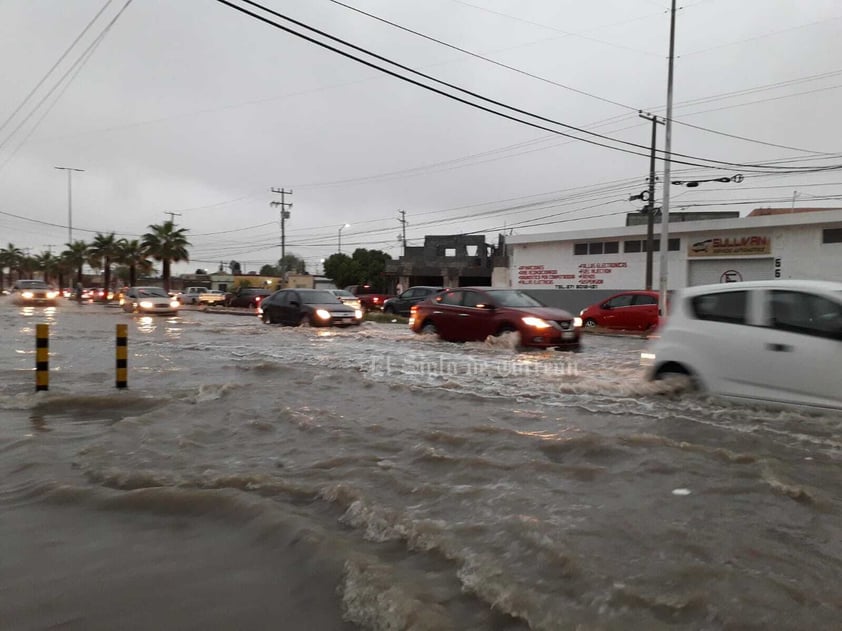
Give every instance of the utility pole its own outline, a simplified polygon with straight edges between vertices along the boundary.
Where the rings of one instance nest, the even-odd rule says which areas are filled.
[[[68,208],[68,245],[72,245],[72,176],[72,172],[84,172],[84,169],[69,167],[65,167],[55,166],[54,168],[58,170],[65,170],[67,173]]]
[[[647,214],[646,264],[645,290],[651,290],[653,285],[653,260],[655,207],[655,187],[656,177],[655,170],[656,166],[657,136],[657,124],[665,124],[664,120],[659,118],[655,115],[639,111],[639,117],[652,121],[652,127],[648,197],[644,210]],[[666,247],[663,243],[661,247]]]
[[[405,218],[406,212],[402,210],[398,210],[401,217],[398,222],[402,224],[402,236],[403,256],[407,255],[406,254],[406,226],[408,223]]]
[[[667,316],[668,262],[669,238],[669,220],[671,156],[674,72],[675,32],[676,0],[672,0],[671,9],[669,52],[665,142],[663,192],[661,227],[661,242],[659,264],[660,269],[659,304],[660,314]]]
[[[272,187],[271,192],[281,195],[281,202],[273,201],[269,204],[274,207],[280,206],[281,244],[281,258],[280,263],[282,275],[285,277],[286,273],[285,248],[285,220],[290,218],[290,213],[287,209],[292,207],[293,203],[288,203],[284,200],[286,195],[292,195],[293,191],[282,188]]]
[[[166,214],[170,215],[170,221],[175,227],[175,216],[181,216],[181,214],[180,213],[172,212],[165,211],[164,214]]]

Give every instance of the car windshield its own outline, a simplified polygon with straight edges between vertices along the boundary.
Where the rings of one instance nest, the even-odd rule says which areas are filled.
[[[330,304],[338,301],[337,297],[329,291],[325,290],[316,290],[318,291],[301,292],[301,299],[304,304]]]
[[[48,289],[49,287],[46,282],[39,280],[23,280],[18,282],[18,287],[22,289]]]
[[[353,298],[357,298],[352,293],[345,290],[331,290],[331,294],[332,293],[336,296],[340,297]]]
[[[169,296],[162,288],[152,287],[143,287],[141,288],[137,288],[136,292],[139,297],[161,297],[168,298]]]
[[[517,290],[495,290],[488,292],[493,298],[496,304],[500,306],[511,307],[542,307],[546,305],[525,293]]]

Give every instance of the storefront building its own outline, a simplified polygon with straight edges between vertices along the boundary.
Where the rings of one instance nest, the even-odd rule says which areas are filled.
[[[673,290],[695,285],[780,278],[842,281],[842,209],[758,209],[746,217],[674,223],[670,222],[668,240],[668,289]],[[618,291],[646,288],[646,225],[623,226],[560,233],[508,236],[506,240],[510,257],[507,285],[539,294],[552,293],[585,292],[591,295],[572,300],[577,304],[588,304]],[[653,288],[657,290],[659,285],[660,233],[661,225],[656,225],[653,258]]]

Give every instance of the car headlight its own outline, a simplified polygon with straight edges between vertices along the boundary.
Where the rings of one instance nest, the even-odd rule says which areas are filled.
[[[538,329],[544,329],[553,326],[548,322],[540,318],[532,316],[527,316],[522,318],[522,321],[528,326]]]
[[[170,303],[170,307],[174,309],[176,309],[180,307],[181,306],[179,301],[177,300],[171,300]]]
[[[323,309],[317,309],[315,312],[316,316],[321,319],[324,320],[330,319],[331,315],[330,314],[327,310]]]
[[[141,308],[148,309],[153,307],[153,303],[149,301],[142,301],[138,304]]]
[[[48,291],[47,293],[47,297],[48,299],[52,299],[56,298],[59,294],[59,292],[55,291]]]
[[[573,318],[573,323],[574,327],[582,327],[583,325],[583,321],[581,317],[577,316]]]
[[[31,299],[34,297],[34,293],[30,291],[26,291],[22,292],[22,297],[26,299]]]
[[[363,313],[360,309],[356,309],[354,313],[355,313],[355,318],[358,319],[362,319],[363,315]]]

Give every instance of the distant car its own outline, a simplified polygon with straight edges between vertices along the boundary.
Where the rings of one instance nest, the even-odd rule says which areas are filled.
[[[393,296],[390,294],[378,293],[374,287],[369,284],[363,284],[359,285],[351,285],[344,288],[345,290],[358,297],[364,311],[378,311],[382,310],[384,302]]]
[[[15,304],[23,306],[36,305],[42,305],[55,306],[59,295],[59,291],[53,288],[43,280],[30,280],[22,279],[15,282],[11,289],[12,300]]]
[[[336,296],[328,290],[310,289],[284,289],[276,292],[262,301],[258,309],[258,314],[265,323],[270,324],[275,323],[294,326],[340,326],[359,325],[362,320],[363,314],[361,310],[352,308],[339,302]]]
[[[655,291],[640,290],[619,293],[584,309],[579,314],[585,327],[600,327],[627,330],[648,330],[654,328],[659,322],[659,294]]]
[[[526,347],[553,348],[578,351],[580,347],[581,321],[565,310],[549,307],[518,289],[456,288],[444,291],[412,307],[409,325],[414,332],[436,334],[444,340],[457,342],[476,341],[511,332],[519,333],[519,345]]]
[[[253,288],[248,287],[244,288],[240,288],[234,292],[227,294],[224,306],[233,307],[256,308],[260,304],[262,300],[272,294],[271,291],[259,288]]]
[[[387,299],[383,305],[383,312],[388,313],[409,316],[411,307],[444,290],[444,287],[434,286],[414,286],[405,290],[397,296]]]
[[[695,287],[684,290],[673,300],[668,318],[649,347],[641,355],[641,362],[646,368],[646,377],[651,380],[661,379],[669,375],[685,375],[700,389],[728,398],[746,402],[759,402],[826,409],[842,410],[842,283],[807,281],[774,280],[728,283]]]
[[[148,314],[154,313],[163,314],[177,314],[181,306],[180,302],[175,298],[171,296],[162,288],[153,286],[149,287],[128,287],[121,299],[121,306],[125,312]]]
[[[361,309],[362,307],[360,299],[349,291],[342,289],[328,289],[328,291],[336,296],[342,304],[344,304],[355,309]]]

